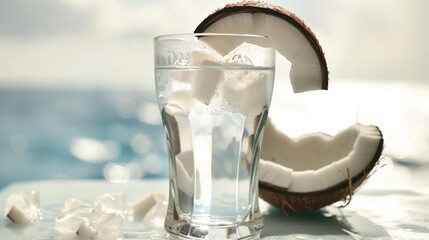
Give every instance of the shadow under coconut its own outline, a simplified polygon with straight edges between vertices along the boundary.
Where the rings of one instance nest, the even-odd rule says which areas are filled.
[[[284,213],[281,209],[270,207],[265,211],[264,220],[264,228],[260,238],[265,239],[271,239],[272,236],[277,236],[273,239],[295,239],[294,237],[300,236],[300,239],[325,239],[323,236],[327,237],[326,239],[379,239],[387,240],[391,239],[387,231],[381,226],[374,223],[368,219],[356,213],[347,210],[343,208],[329,207],[319,210],[301,213]]]

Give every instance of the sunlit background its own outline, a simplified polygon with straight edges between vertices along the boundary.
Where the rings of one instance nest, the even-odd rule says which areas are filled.
[[[147,178],[163,178],[167,176],[167,158],[161,121],[155,101],[153,78],[153,37],[160,34],[191,32],[207,15],[230,1],[166,0],[128,0],[116,1],[94,0],[0,0],[0,188],[16,180],[95,178],[118,182],[124,182]],[[317,35],[325,52],[330,72],[330,92],[293,95],[288,86],[288,62],[279,61],[275,96],[271,113],[281,127],[291,135],[298,135],[304,132],[324,130],[334,132],[356,122],[379,125],[385,136],[386,144],[385,153],[398,161],[416,165],[428,163],[429,131],[429,21],[427,13],[429,2],[422,0],[346,1],[342,0],[312,1],[308,0],[294,1],[277,0],[269,2],[285,7],[303,19]]]

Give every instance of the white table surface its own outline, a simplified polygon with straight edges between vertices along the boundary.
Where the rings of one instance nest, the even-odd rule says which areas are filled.
[[[388,162],[386,166],[378,171],[357,193],[347,207],[341,208],[330,206],[321,210],[300,214],[284,214],[281,210],[271,207],[265,202],[261,200],[261,207],[264,213],[264,228],[261,238],[266,239],[387,239],[429,239],[429,183],[428,179],[429,167],[415,169]],[[90,200],[99,195],[108,192],[124,192],[128,201],[133,202],[148,193],[162,191],[166,193],[168,189],[167,180],[146,180],[138,182],[124,183],[111,183],[99,180],[41,181],[16,183],[7,187],[0,192],[0,207],[4,207],[8,194],[35,190],[39,192],[41,200],[41,210],[46,212],[46,218],[40,223],[35,223],[23,229],[17,228],[12,225],[4,218],[0,220],[0,239],[33,239],[37,240],[46,239],[53,239],[52,235],[55,213],[66,199],[73,198],[84,200]],[[148,235],[139,234],[137,230],[142,225],[138,225],[132,227],[134,234],[128,234],[125,228],[123,239],[149,239]]]

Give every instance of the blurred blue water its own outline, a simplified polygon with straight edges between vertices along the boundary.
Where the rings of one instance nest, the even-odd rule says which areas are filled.
[[[163,130],[153,97],[141,91],[74,90],[40,90],[18,89],[0,89],[0,188],[17,181],[45,179],[84,178],[107,178],[111,180],[122,180],[144,178],[158,178],[167,176],[167,160],[165,148],[165,139]]]

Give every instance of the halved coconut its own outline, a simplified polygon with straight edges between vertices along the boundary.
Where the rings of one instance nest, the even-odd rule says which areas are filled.
[[[383,146],[383,138],[380,130],[375,126],[353,125],[333,137],[319,133],[310,134],[297,139],[291,139],[273,127],[272,122],[268,120],[265,131],[261,155],[259,184],[260,188],[260,197],[275,206],[281,207],[287,211],[301,211],[317,209],[346,198],[352,195],[354,190],[364,181],[379,159]],[[327,89],[328,85],[328,72],[326,60],[322,49],[317,39],[309,27],[295,15],[284,8],[259,1],[244,1],[236,3],[229,4],[213,13],[203,20],[196,29],[196,33],[208,32],[213,33],[239,33],[267,35],[272,38],[273,45],[279,53],[292,63],[290,74],[290,80],[295,93],[312,90]]]
[[[287,211],[306,211],[320,208],[351,196],[356,188],[363,182],[379,160],[383,147],[383,136],[378,127],[355,124],[333,136],[321,133],[308,134],[296,139],[290,138],[276,129],[271,122],[267,121],[261,155],[259,183],[260,191],[260,197],[275,206],[280,207]]]
[[[208,32],[209,33],[232,33],[253,34],[266,35],[271,37],[275,49],[288,60],[291,62],[290,79],[294,92],[302,92],[312,90],[327,89],[328,85],[328,72],[326,60],[322,49],[317,39],[308,26],[294,14],[283,8],[260,1],[244,1],[241,2],[229,4],[213,13],[203,20],[195,30],[196,33]]]

